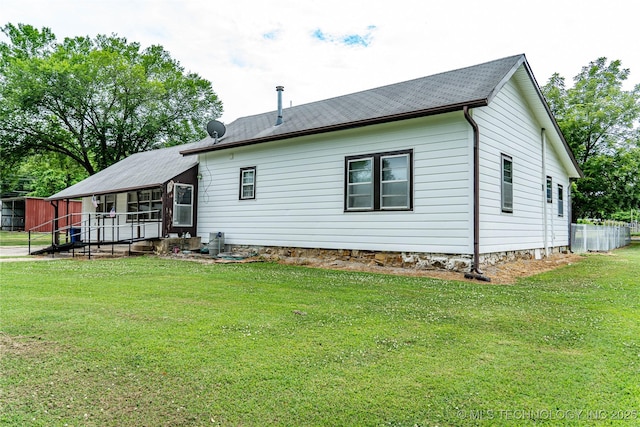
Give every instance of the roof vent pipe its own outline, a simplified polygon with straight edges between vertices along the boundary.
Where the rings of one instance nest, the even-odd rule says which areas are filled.
[[[278,95],[278,114],[275,126],[277,126],[283,123],[283,118],[282,97],[282,92],[284,91],[284,87],[282,86],[276,86],[276,90]]]

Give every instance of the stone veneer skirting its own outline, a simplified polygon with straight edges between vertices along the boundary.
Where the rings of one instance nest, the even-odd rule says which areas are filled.
[[[303,265],[305,259],[310,259],[329,261],[342,261],[357,262],[382,266],[408,268],[423,270],[444,270],[460,272],[466,272],[470,270],[474,255],[426,253],[385,252],[358,250],[275,247],[234,245],[225,245],[225,249],[232,253],[243,254],[256,254],[267,260],[276,261],[289,258],[298,258]],[[525,250],[498,252],[484,254],[480,254],[480,269],[492,265],[497,265],[522,259],[539,259],[544,257],[544,249],[530,249]],[[550,252],[567,252],[568,248],[565,246],[552,248]]]

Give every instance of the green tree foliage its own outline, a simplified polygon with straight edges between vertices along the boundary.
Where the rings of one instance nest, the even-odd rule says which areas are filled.
[[[564,77],[554,74],[542,89],[552,111],[585,176],[572,185],[573,219],[583,217],[606,218],[619,211],[638,207],[640,200],[640,140],[638,126],[640,115],[640,84],[631,90],[624,90],[623,85],[631,71],[622,68],[619,60],[609,62],[603,56],[587,65],[574,79],[574,87],[566,88]]]
[[[3,167],[14,167],[24,159],[35,154],[60,154],[70,159],[91,175],[137,152],[194,141],[203,137],[206,122],[221,115],[222,106],[210,83],[193,73],[187,73],[160,45],[142,49],[140,45],[115,36],[77,37],[58,42],[49,28],[37,29],[31,26],[7,24],[2,30],[9,41],[0,43],[0,154],[4,157]]]
[[[18,170],[18,175],[31,177],[30,182],[27,186],[28,192],[27,196],[40,197],[47,197],[60,191],[86,178],[88,173],[80,166],[69,158],[63,155],[54,153],[50,153],[45,155],[36,154],[28,158],[23,162]]]
[[[578,200],[581,204],[581,217],[612,219],[616,218],[615,214],[620,211],[627,211],[640,206],[640,148],[633,148],[629,150],[618,149],[611,155],[602,154],[593,156],[583,167],[585,177],[577,182],[577,194]]]

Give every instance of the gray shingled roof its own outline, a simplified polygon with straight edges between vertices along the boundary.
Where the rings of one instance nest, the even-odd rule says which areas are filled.
[[[181,156],[180,151],[191,148],[197,148],[199,143],[194,143],[137,153],[130,156],[117,163],[62,191],[51,196],[50,200],[74,198],[107,193],[122,192],[136,189],[153,187],[161,185],[198,164],[197,158]]]
[[[284,123],[275,127],[277,111],[240,118],[229,124],[225,135],[215,146],[209,138],[210,145],[182,151],[185,155],[225,148],[225,147],[270,141],[284,138],[415,117],[463,109],[463,105],[471,107],[486,106],[490,100],[520,65],[525,61],[525,56],[521,54],[469,67],[350,94],[329,99],[284,109]]]

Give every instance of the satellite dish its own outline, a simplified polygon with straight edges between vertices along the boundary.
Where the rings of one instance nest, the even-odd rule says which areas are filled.
[[[215,139],[220,138],[225,134],[226,130],[226,128],[224,124],[216,120],[212,120],[208,122],[207,127],[207,131],[210,136]]]

